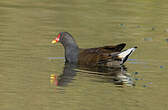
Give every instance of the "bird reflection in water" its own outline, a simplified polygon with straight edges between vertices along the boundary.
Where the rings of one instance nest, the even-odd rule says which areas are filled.
[[[131,74],[127,73],[127,69],[124,65],[111,67],[89,67],[79,66],[67,63],[65,63],[64,69],[62,74],[61,75],[57,77],[56,74],[51,74],[50,77],[50,83],[55,85],[58,86],[66,86],[73,81],[73,80],[77,73],[78,72],[85,74],[91,74],[96,76],[100,76],[101,77],[97,77],[102,79],[102,82],[107,83],[113,83],[118,86],[120,86],[122,87],[126,85],[127,86],[135,86],[135,83],[132,77],[131,78]]]

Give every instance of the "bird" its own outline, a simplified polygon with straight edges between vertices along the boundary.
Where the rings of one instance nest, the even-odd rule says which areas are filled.
[[[71,34],[67,32],[60,32],[57,37],[53,40],[52,41],[51,43],[54,44],[58,42],[59,42],[63,45],[65,52],[65,63],[76,64],[82,66],[91,66],[89,67],[101,66],[110,67],[122,65],[126,62],[129,56],[136,50],[137,46],[122,51],[122,50],[126,45],[126,43],[122,43],[115,45],[111,45],[99,47],[93,48],[89,48],[83,49],[85,48],[79,48],[75,40]]]

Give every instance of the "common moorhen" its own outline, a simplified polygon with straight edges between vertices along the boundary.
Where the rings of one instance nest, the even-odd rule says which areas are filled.
[[[79,48],[71,34],[67,32],[60,32],[56,38],[52,41],[52,43],[61,42],[64,47],[65,51],[65,57],[66,63],[76,64],[90,66],[105,66],[109,67],[119,65],[125,64],[124,63],[132,53],[137,47],[130,48],[126,50],[122,51],[121,51],[126,45],[127,44],[123,43],[113,46],[106,46],[102,47],[94,48],[83,49]]]

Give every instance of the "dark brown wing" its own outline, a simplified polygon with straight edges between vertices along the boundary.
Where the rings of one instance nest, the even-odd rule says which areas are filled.
[[[84,54],[93,54],[98,53],[96,54],[105,53],[119,52],[127,45],[124,43],[122,43],[114,46],[107,46],[95,48],[83,49],[81,49],[81,52]]]
[[[102,47],[102,49],[111,50],[113,52],[119,52],[127,45],[124,43],[120,43],[122,44],[119,44],[115,46],[106,46]]]
[[[111,54],[114,53],[114,54],[119,52],[124,48],[126,44],[124,43],[114,46],[106,46],[97,48],[81,49],[80,52],[78,62],[81,65],[90,65],[95,66],[99,64],[99,63],[103,63],[104,61],[104,63],[109,61],[109,59],[113,59],[112,58]]]

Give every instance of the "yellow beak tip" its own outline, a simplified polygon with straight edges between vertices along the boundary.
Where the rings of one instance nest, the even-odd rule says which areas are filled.
[[[54,39],[51,43],[53,44],[57,42],[55,41]]]

